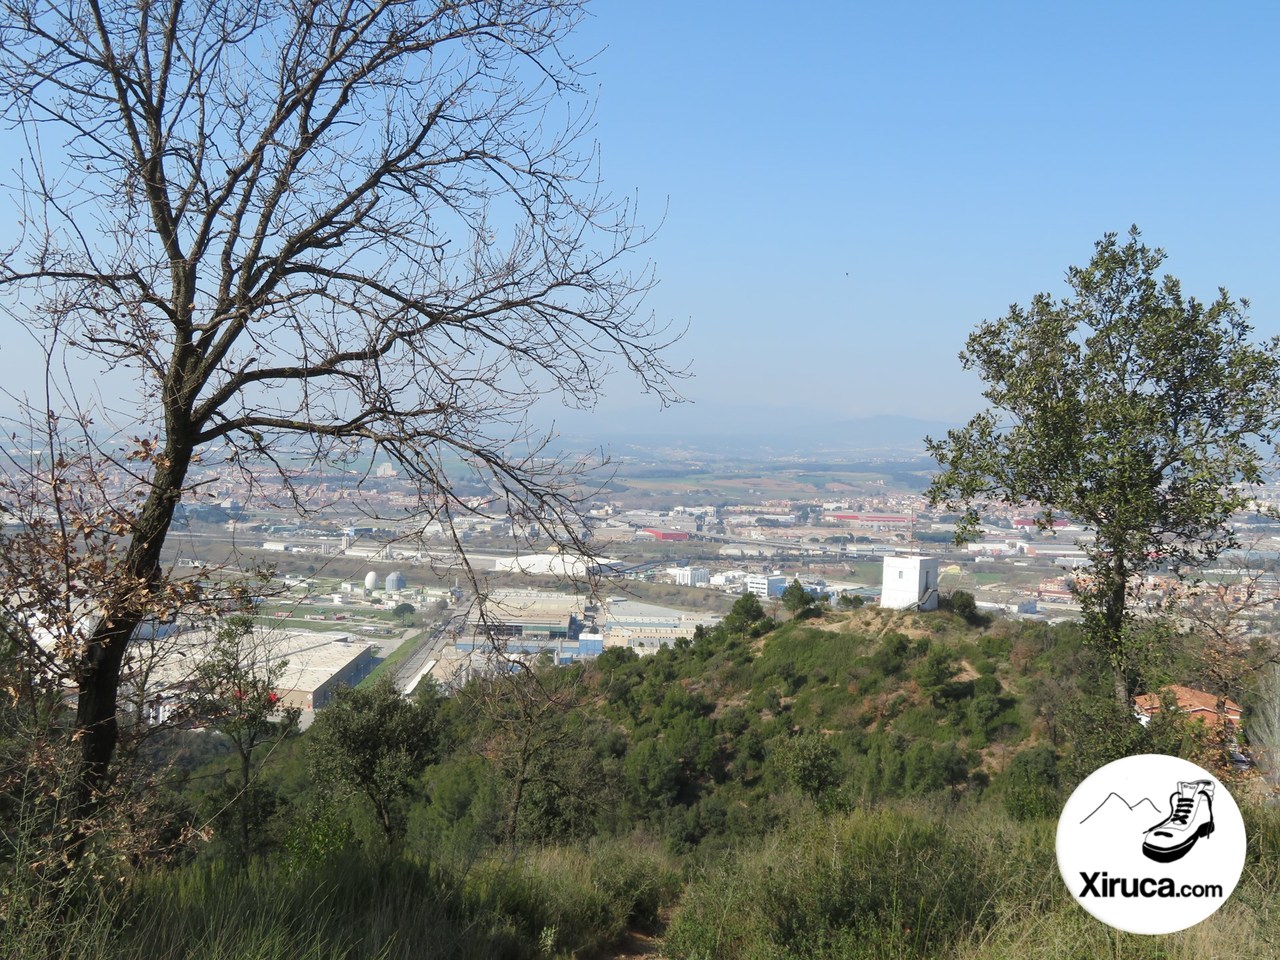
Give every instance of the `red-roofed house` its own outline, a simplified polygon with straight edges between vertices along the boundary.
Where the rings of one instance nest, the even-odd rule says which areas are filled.
[[[1156,693],[1143,694],[1135,698],[1135,708],[1139,718],[1144,724],[1161,709],[1161,694],[1167,691],[1173,693],[1179,710],[1201,720],[1209,727],[1217,727],[1220,723],[1217,704],[1218,699],[1215,695],[1180,685],[1171,685]],[[1228,734],[1233,733],[1239,724],[1242,716],[1242,708],[1236,703],[1227,697],[1223,710]]]

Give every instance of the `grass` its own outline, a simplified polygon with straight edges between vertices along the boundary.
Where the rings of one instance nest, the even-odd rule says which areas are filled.
[[[651,926],[676,888],[679,877],[670,859],[647,841],[595,842],[582,849],[548,848],[515,859],[495,858],[471,864],[447,864],[403,858],[378,858],[350,849],[321,864],[255,864],[246,872],[225,863],[201,863],[137,878],[130,886],[94,888],[92,895],[78,894],[73,907],[20,927],[10,923],[0,931],[0,957],[81,960],[412,960],[423,957],[469,960],[527,960],[598,955],[614,946],[630,928]]]
[[[377,682],[383,676],[394,676],[400,664],[410,656],[429,632],[429,627],[407,637],[386,657],[381,660],[378,664],[361,683],[361,685],[371,685]]]
[[[1280,935],[1280,812],[1253,807],[1245,810],[1250,842],[1246,869],[1234,894],[1219,912],[1188,930],[1164,936],[1140,936],[1113,930],[1090,916],[1072,899],[1057,871],[1053,820],[1016,823],[991,805],[960,806],[919,804],[826,817],[803,811],[788,830],[730,856],[691,879],[665,945],[671,960],[842,958],[862,960],[945,957],[960,960],[1079,960],[1101,957],[1123,960],[1230,960],[1274,956]]]
[[[1085,914],[1057,875],[1054,820],[1014,822],[996,804],[921,800],[828,815],[797,797],[787,826],[713,857],[686,861],[682,896],[680,863],[650,839],[629,837],[531,849],[516,857],[491,856],[470,863],[380,858],[349,849],[320,864],[255,865],[247,872],[216,862],[143,875],[130,885],[80,886],[63,910],[14,914],[0,932],[0,956],[81,960],[408,960],[414,958],[521,960],[610,956],[629,929],[652,929],[679,894],[662,953],[671,960],[906,960],[939,957],[973,960],[1110,958],[1117,960],[1225,960],[1273,956],[1280,933],[1280,811],[1245,807],[1250,852],[1240,884],[1226,905],[1203,923],[1173,935],[1149,937],[1116,932]]]
[[[972,844],[963,836],[956,836],[942,819],[901,811],[877,810],[803,822],[696,878],[687,888],[680,911],[673,920],[666,943],[670,956],[751,960],[755,958],[846,957],[932,957],[962,939],[966,930],[980,920],[992,897]]]

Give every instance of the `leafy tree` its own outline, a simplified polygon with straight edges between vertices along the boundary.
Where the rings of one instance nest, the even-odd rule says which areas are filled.
[[[968,591],[956,590],[947,598],[947,607],[953,612],[962,617],[967,621],[972,622],[978,618],[977,604],[974,595]]]
[[[813,598],[797,578],[792,581],[784,590],[781,598],[784,606],[791,614],[795,615],[813,603]]]
[[[538,805],[545,814],[547,797],[572,797],[574,803],[603,789],[598,766],[581,756],[588,742],[598,731],[588,727],[584,710],[584,671],[580,665],[558,670],[545,659],[532,665],[511,664],[511,669],[471,681],[457,697],[473,720],[471,727],[476,749],[488,759],[506,793],[502,832],[504,843],[514,851],[522,835],[541,840],[557,826],[539,816]]]
[[[309,759],[316,778],[323,783],[346,786],[367,799],[389,844],[403,836],[405,825],[402,802],[409,795],[418,776],[436,756],[438,733],[437,717],[438,701],[434,690],[429,684],[411,701],[402,697],[390,679],[385,677],[368,686],[340,689],[331,703],[318,711],[307,737]]]
[[[946,694],[956,670],[953,656],[944,649],[937,648],[930,651],[927,656],[913,671],[913,675],[922,692],[929,696],[935,706],[940,705],[946,698]]]
[[[1090,576],[1078,578],[1076,588],[1091,639],[1105,650],[1112,664],[1116,699],[1127,705],[1137,684],[1128,642],[1133,615],[1130,591],[1136,576],[1170,563],[1177,570],[1202,563],[1237,543],[1228,518],[1252,502],[1252,489],[1263,481],[1261,441],[1269,441],[1276,430],[1280,387],[1280,340],[1252,345],[1245,301],[1232,300],[1224,290],[1209,304],[1184,296],[1178,279],[1158,276],[1165,252],[1144,246],[1135,227],[1124,242],[1111,233],[1098,242],[1089,265],[1067,270],[1071,296],[1057,301],[1045,293],[972,332],[960,359],[981,376],[990,408],[927,446],[942,468],[929,489],[930,503],[965,510],[957,536],[974,535],[981,505],[991,500],[1040,508],[1043,524],[1063,514],[1086,522],[1095,538],[1082,544],[1092,564]]]
[[[936,747],[926,740],[918,740],[908,748],[903,759],[903,788],[910,793],[925,794],[937,791],[948,786],[955,789],[966,781],[968,776],[968,767],[965,757],[953,742]]]
[[[835,747],[820,733],[807,733],[784,740],[780,748],[780,764],[790,782],[808,796],[817,799],[839,783],[838,763],[839,755]]]
[[[405,602],[399,604],[394,608],[393,613],[402,623],[411,618],[415,614],[416,610],[413,604]]]
[[[730,634],[744,634],[757,624],[766,619],[766,613],[758,597],[751,593],[745,593],[735,601],[731,609],[722,622],[723,629]]]
[[[861,608],[865,603],[864,599],[861,595],[855,594],[842,594],[837,601],[839,608],[845,610],[853,610]]]
[[[87,530],[108,541],[84,587],[101,614],[64,658],[75,674],[84,802],[105,780],[116,746],[120,670],[138,625],[174,602],[159,559],[180,502],[196,493],[193,469],[239,470],[264,498],[275,488],[289,505],[306,503],[297,462],[330,463],[376,449],[416,486],[424,514],[444,518],[461,508],[460,486],[497,491],[527,531],[582,549],[577,512],[581,465],[542,455],[546,443],[526,430],[523,410],[548,391],[587,405],[600,385],[581,371],[625,367],[664,401],[675,398],[673,371],[660,359],[667,332],[636,309],[652,277],[631,255],[648,239],[628,204],[612,200],[599,184],[580,67],[567,40],[583,14],[581,0],[392,0],[355,5],[282,1],[140,4],[119,0],[69,5],[48,0],[0,0],[0,112],[26,156],[12,165],[24,229],[0,258],[0,287],[24,308],[12,315],[45,350],[48,388],[27,412],[52,465],[77,443],[117,479],[104,486]],[[111,378],[96,384],[93,411],[77,409],[75,385],[110,367],[137,378],[114,397]],[[64,504],[46,483],[46,511]]]
[[[1056,754],[1051,747],[1039,745],[1019,752],[1014,758],[1002,779],[1004,786],[1004,803],[1009,813],[1019,821],[1057,816],[1061,803],[1058,793],[1059,777]]]
[[[895,676],[903,670],[911,654],[909,638],[895,630],[885,635],[880,646],[869,658],[871,666],[883,677]]]
[[[354,842],[355,834],[346,811],[336,798],[329,794],[320,794],[311,800],[292,820],[284,840],[284,847],[287,854],[286,869],[293,875],[303,874],[331,861]]]
[[[1071,748],[1060,766],[1060,775],[1064,774],[1068,786],[1073,786],[1100,767],[1122,757],[1147,753],[1157,753],[1178,756],[1200,763],[1206,763],[1204,739],[1208,729],[1203,724],[1178,710],[1172,692],[1167,690],[1162,697],[1162,707],[1145,726],[1138,721],[1131,706],[1119,704],[1113,697],[1078,697],[1063,705],[1060,720]]]
[[[260,748],[277,743],[296,729],[302,711],[297,707],[286,707],[281,701],[278,688],[289,661],[274,656],[270,636],[255,630],[252,616],[237,613],[217,626],[209,650],[194,670],[195,715],[209,723],[232,743],[238,760],[238,779],[228,799],[236,814],[237,839],[236,848],[241,865],[247,869],[256,846],[253,838],[274,805],[257,782],[255,760]]]

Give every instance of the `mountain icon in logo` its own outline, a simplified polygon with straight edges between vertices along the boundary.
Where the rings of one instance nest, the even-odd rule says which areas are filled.
[[[1161,812],[1152,800],[1145,797],[1131,804],[1117,792],[1112,792],[1095,809],[1080,821],[1081,825],[1090,821],[1094,826],[1102,823],[1111,824],[1128,824],[1130,820],[1143,825],[1136,830],[1140,833],[1145,833],[1151,823],[1161,817]]]

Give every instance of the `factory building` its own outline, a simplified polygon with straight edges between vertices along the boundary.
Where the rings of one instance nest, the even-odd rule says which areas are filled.
[[[279,631],[258,627],[242,648],[245,657],[253,661],[252,669],[264,675],[276,664],[285,663],[275,686],[282,706],[311,711],[326,706],[340,687],[357,685],[375,667],[372,644],[354,639],[348,634],[299,631]],[[195,668],[213,647],[213,632],[206,628],[184,630],[170,640],[162,660],[152,671],[148,679],[149,698],[148,715],[154,721],[182,715],[189,705]]]
[[[499,650],[508,655],[551,655],[558,664],[596,656],[603,650],[603,637],[593,631],[584,631],[585,619],[581,602],[578,597],[533,591],[506,591],[492,594],[483,610],[473,610],[456,642],[457,650],[466,653]]]
[[[691,567],[680,568],[675,571],[674,578],[677,585],[692,586],[709,585],[711,578],[709,570],[704,567]]]
[[[752,574],[745,577],[745,592],[754,594],[762,599],[768,599],[781,597],[788,583],[788,579],[781,575],[766,575]]]

